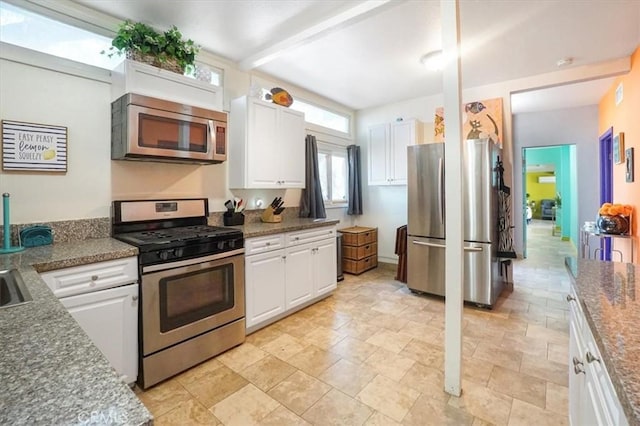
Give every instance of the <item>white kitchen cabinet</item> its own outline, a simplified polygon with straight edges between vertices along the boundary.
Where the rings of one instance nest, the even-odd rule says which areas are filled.
[[[137,352],[138,331],[137,327],[138,311],[138,283],[80,295],[72,296],[60,299],[61,303],[76,320],[98,348],[126,383],[134,383],[137,378]]]
[[[271,103],[245,96],[231,101],[229,124],[229,184],[230,188],[264,189],[305,188],[305,122],[303,113]]]
[[[567,299],[570,306],[570,335],[569,358],[569,419],[571,425],[613,425],[624,426],[628,423],[612,383],[585,317],[573,287]]]
[[[119,375],[128,383],[133,383],[137,379],[138,359],[138,286],[137,256],[71,267],[45,272],[39,275],[84,330],[92,341],[101,351]]]
[[[267,320],[284,312],[285,308],[285,249],[281,249],[245,257],[246,316],[246,324],[248,328]]]
[[[423,142],[423,125],[419,120],[411,119],[389,123],[380,124],[369,127],[368,166],[368,184],[382,186],[389,185],[407,185],[407,146]]]
[[[336,234],[335,227],[323,227],[310,230],[252,238],[248,238],[245,242],[247,249],[245,263],[246,306],[246,317],[247,331],[252,332],[329,295],[337,287]],[[283,241],[285,247],[281,249]]]

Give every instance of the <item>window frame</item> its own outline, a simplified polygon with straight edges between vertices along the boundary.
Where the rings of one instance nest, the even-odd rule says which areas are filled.
[[[348,207],[348,159],[346,147],[332,144],[326,142],[318,141],[317,144],[317,153],[318,157],[321,155],[327,155],[330,160],[327,163],[327,179],[328,185],[327,192],[329,198],[325,199],[323,193],[323,200],[325,204],[325,208],[344,208]],[[345,200],[339,200],[333,199],[333,162],[332,158],[335,156],[344,158],[346,166],[345,181]]]

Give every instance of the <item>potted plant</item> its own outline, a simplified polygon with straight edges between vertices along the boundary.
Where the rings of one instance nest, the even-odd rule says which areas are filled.
[[[115,54],[121,55],[125,54],[126,58],[150,64],[157,67],[170,70],[181,74],[193,67],[195,62],[195,57],[200,48],[191,39],[183,40],[182,35],[174,25],[162,34],[148,25],[140,22],[132,22],[128,20],[119,25],[117,32],[108,51],[101,51],[111,57]]]

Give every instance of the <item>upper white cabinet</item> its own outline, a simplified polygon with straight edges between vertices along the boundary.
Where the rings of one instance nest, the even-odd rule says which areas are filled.
[[[407,185],[407,146],[421,143],[423,138],[422,122],[415,119],[370,126],[369,131],[368,181],[369,185]]]
[[[231,102],[229,125],[229,188],[265,189],[304,188],[305,184],[305,125],[304,114],[275,104],[244,96]]]
[[[222,88],[214,85],[142,63],[131,60],[125,60],[112,70],[112,101],[117,99],[126,93],[134,93],[198,107],[219,111],[223,110]]]

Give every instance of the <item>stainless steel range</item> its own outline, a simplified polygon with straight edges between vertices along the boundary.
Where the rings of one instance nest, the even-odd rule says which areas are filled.
[[[208,199],[176,199],[170,200],[113,201],[113,237],[138,247],[141,296],[139,323],[140,363],[138,382],[142,388],[147,388],[243,342],[245,338],[244,241],[242,232],[237,229],[207,226]]]

